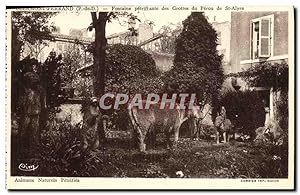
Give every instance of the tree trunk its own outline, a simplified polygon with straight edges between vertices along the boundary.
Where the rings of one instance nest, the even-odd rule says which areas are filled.
[[[106,65],[105,67],[106,50],[107,42],[105,32],[106,25],[107,19],[107,12],[103,12],[99,13],[99,17],[97,18],[96,12],[92,12],[92,18],[95,30],[95,47],[93,55],[94,56],[93,75],[93,81],[94,95],[98,98],[99,98],[104,94],[105,88],[105,73]],[[102,143],[105,139],[105,134],[103,124],[101,121],[97,129],[99,137],[99,139]]]
[[[107,14],[106,12],[104,12],[99,13],[99,16],[96,21],[93,20],[94,25],[95,29],[95,43],[94,56],[93,77],[93,81],[94,95],[98,98],[99,98],[104,94],[105,86],[105,73],[106,65],[105,67],[106,48],[107,42],[105,33],[105,29],[107,20]]]

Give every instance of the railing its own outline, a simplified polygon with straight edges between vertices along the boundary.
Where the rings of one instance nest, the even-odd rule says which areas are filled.
[[[68,35],[58,34],[52,34],[53,40],[51,41],[57,41],[71,43],[80,43],[86,45],[88,45],[94,41],[94,39],[92,38],[86,37],[82,38]]]
[[[137,40],[133,39],[132,40],[127,37],[126,35],[124,40],[120,40],[123,39],[120,37],[120,39],[117,43],[113,40],[119,37],[114,36],[110,36],[107,38],[109,43],[112,44],[118,43],[125,44],[136,45],[147,51],[160,51],[161,49],[161,44],[160,39],[165,35],[161,34],[159,34],[147,40],[140,43],[137,43]],[[79,43],[84,45],[88,45],[94,42],[94,38],[86,37],[78,37],[69,35],[57,34],[52,34],[53,39],[51,40],[53,41],[57,41],[71,43]]]

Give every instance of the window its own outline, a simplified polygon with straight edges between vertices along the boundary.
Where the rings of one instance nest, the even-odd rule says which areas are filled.
[[[270,16],[266,16],[252,20],[251,25],[251,59],[266,58],[267,58],[273,55],[273,34],[274,16],[272,15],[268,15]]]

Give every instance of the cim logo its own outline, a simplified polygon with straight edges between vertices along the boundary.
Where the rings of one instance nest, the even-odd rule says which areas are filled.
[[[36,170],[39,166],[40,165],[29,165],[26,163],[20,163],[18,167],[19,169],[19,170],[28,172]]]

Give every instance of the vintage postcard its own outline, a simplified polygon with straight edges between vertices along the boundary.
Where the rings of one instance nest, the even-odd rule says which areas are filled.
[[[294,16],[294,6],[203,6],[199,5],[183,6],[168,5],[162,6],[140,6],[72,6],[50,7],[6,7],[6,187],[11,190],[26,189],[72,189],[85,190],[89,189],[200,190],[295,190],[295,112]]]

